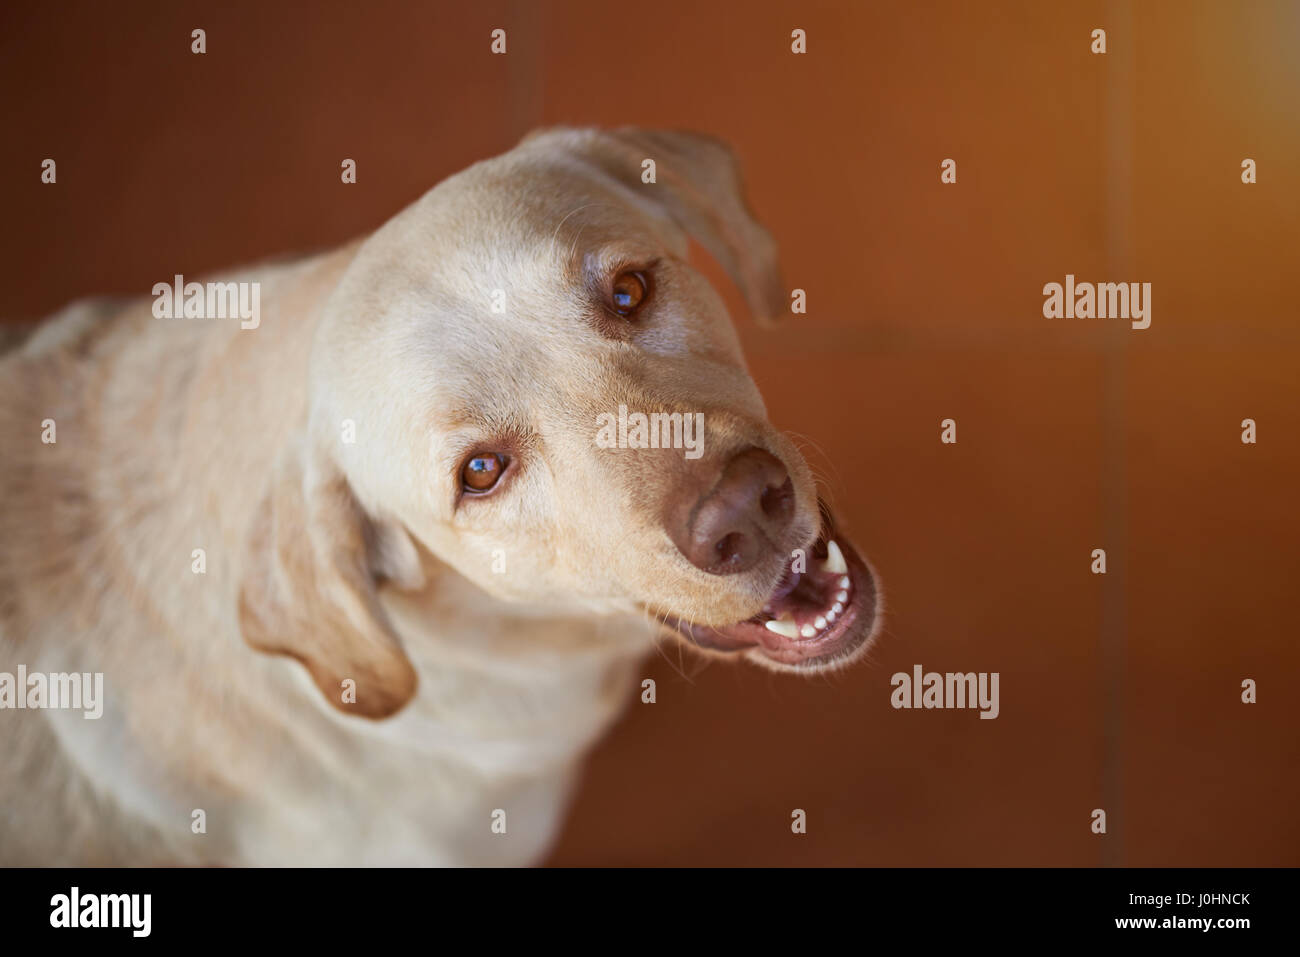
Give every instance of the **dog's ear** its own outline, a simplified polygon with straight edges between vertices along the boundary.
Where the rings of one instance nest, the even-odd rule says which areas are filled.
[[[595,166],[640,198],[648,199],[711,253],[741,290],[754,317],[766,324],[788,311],[787,293],[781,281],[776,245],[767,229],[756,220],[748,206],[737,160],[729,146],[714,138],[693,132],[648,130],[626,127],[608,131],[564,128],[537,131],[524,138],[524,143],[553,141]],[[643,182],[645,160],[654,160],[655,183]]]
[[[244,550],[238,603],[240,627],[245,641],[258,651],[290,656],[300,661],[330,703],[345,713],[372,718],[388,717],[403,707],[415,693],[418,677],[378,601],[377,582],[388,578],[400,587],[417,587],[424,582],[417,551],[403,527],[374,521],[365,514],[342,473],[322,456],[311,452],[306,440],[298,440],[283,449],[249,530]]]

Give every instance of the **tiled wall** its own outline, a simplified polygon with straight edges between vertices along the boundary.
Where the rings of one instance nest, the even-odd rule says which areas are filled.
[[[732,141],[745,162],[753,204],[781,242],[787,283],[808,290],[809,312],[768,333],[738,321],[774,421],[800,435],[845,525],[878,567],[888,602],[888,632],[861,669],[807,682],[666,652],[645,668],[660,686],[656,705],[635,704],[589,765],[554,863],[1051,864],[1300,864],[1297,601],[1300,467],[1300,123],[1300,7],[1286,3],[1028,3],[532,2],[508,3],[330,3],[287,8],[261,3],[7,5],[0,15],[1,187],[0,316],[38,316],[81,294],[143,292],[157,279],[335,243],[374,227],[443,177],[549,123],[695,127]],[[890,675],[919,663],[927,669],[1000,672],[1001,717],[890,708]],[[1042,318],[1044,283],[1079,280],[1152,282],[1152,324]],[[39,162],[58,157],[58,190],[39,184]],[[341,158],[358,159],[358,186],[340,187]],[[488,32],[508,28],[508,55],[489,55]],[[209,54],[188,53],[193,27],[207,29]],[[1090,574],[1091,549],[1107,548],[1108,574]],[[808,834],[790,834],[790,809],[808,811]],[[1259,681],[1259,704],[1240,703],[1243,678]],[[958,444],[941,445],[939,421],[957,420]],[[1241,419],[1258,421],[1258,445],[1241,444]],[[1108,834],[1091,834],[1089,813],[1108,809]],[[808,54],[790,53],[792,28],[808,31]],[[940,184],[942,159],[957,159],[957,184]],[[1090,53],[1091,30],[1107,29],[1107,53]],[[1244,157],[1257,160],[1258,184],[1240,182]]]

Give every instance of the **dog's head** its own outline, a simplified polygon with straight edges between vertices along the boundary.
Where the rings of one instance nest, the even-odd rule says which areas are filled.
[[[385,579],[400,588],[438,587],[425,575],[425,553],[499,598],[531,606],[598,614],[645,612],[696,645],[787,668],[811,670],[847,662],[864,647],[876,627],[879,600],[872,572],[853,547],[835,534],[801,453],[770,424],[720,296],[687,261],[688,238],[696,240],[727,270],[760,320],[788,310],[771,238],[747,210],[734,157],[720,142],[694,134],[558,129],[531,135],[512,151],[449,178],[365,241],[328,301],[311,356],[311,421],[301,443],[286,451],[253,530],[240,610],[245,635],[257,648],[298,656],[334,702],[343,678],[357,681],[357,701],[344,709],[377,717],[399,709],[414,691],[415,675],[378,602],[375,589]]]

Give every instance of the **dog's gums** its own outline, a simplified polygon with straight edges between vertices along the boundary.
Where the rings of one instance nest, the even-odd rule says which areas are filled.
[[[729,652],[756,649],[773,663],[796,668],[824,667],[849,661],[874,636],[878,614],[878,596],[874,575],[852,546],[843,536],[832,538],[829,528],[803,553],[803,572],[796,571],[797,557],[792,557],[760,613],[749,619],[726,626],[704,626],[670,617],[665,622],[696,645],[710,650]]]

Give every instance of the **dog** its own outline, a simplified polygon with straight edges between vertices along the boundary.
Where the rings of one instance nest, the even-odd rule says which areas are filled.
[[[722,142],[694,133],[558,128],[532,133],[512,150],[451,176],[366,238],[320,255],[243,270],[224,279],[258,286],[258,322],[158,317],[157,299],[81,302],[50,319],[0,359],[0,419],[5,445],[0,556],[0,670],[103,675],[102,715],[39,707],[0,709],[0,862],[8,864],[377,865],[520,865],[538,861],[555,835],[583,755],[631,698],[642,659],[667,635],[711,654],[806,674],[843,666],[861,655],[876,633],[882,606],[873,569],[835,529],[799,450],[770,424],[720,294],[686,260],[691,239],[715,257],[761,321],[788,310],[772,238],[747,209],[736,158]],[[699,425],[690,450],[679,447],[678,423]]]

